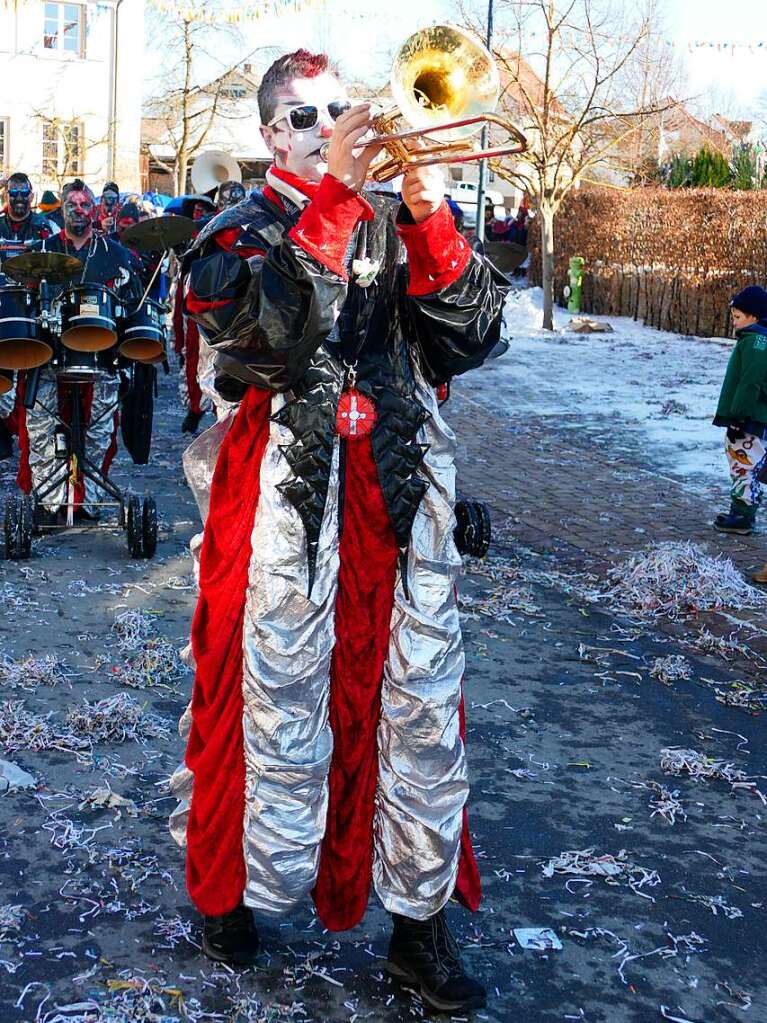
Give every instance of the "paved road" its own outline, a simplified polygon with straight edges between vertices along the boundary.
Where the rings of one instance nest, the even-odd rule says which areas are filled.
[[[741,675],[722,660],[690,652],[674,635],[634,628],[548,584],[550,573],[609,558],[628,541],[610,522],[590,522],[600,443],[566,446],[566,436],[536,435],[533,423],[485,415],[478,431],[476,406],[486,409],[483,375],[457,386],[449,417],[466,429],[462,460],[464,490],[483,494],[498,511],[513,514],[489,564],[464,578],[469,753],[473,780],[471,823],[481,860],[486,897],[479,915],[454,911],[455,926],[468,947],[467,959],[492,992],[489,1007],[474,1018],[500,1023],[581,1020],[591,1023],[647,1023],[664,1018],[704,1022],[767,1018],[767,995],[761,947],[766,898],[763,864],[765,807],[757,796],[720,782],[671,777],[660,769],[661,749],[677,745],[732,763],[752,779],[767,774],[763,718],[717,702],[714,687],[723,691]],[[194,602],[187,546],[197,515],[178,466],[182,444],[171,381],[163,381],[154,463],[139,471],[120,462],[117,475],[157,494],[164,536],[155,562],[129,562],[122,536],[74,531],[38,543],[32,562],[2,565],[4,654],[16,659],[51,654],[58,661],[16,689],[10,663],[3,668],[2,699],[19,699],[67,736],[66,712],[88,701],[125,693],[164,721],[142,718],[148,739],[95,742],[92,749],[31,751],[28,727],[5,756],[36,776],[38,787],[0,798],[0,1020],[31,1022],[58,1007],[95,1000],[105,1020],[350,1021],[404,1021],[428,1016],[383,975],[387,918],[373,900],[363,925],[346,935],[322,934],[309,906],[289,922],[263,921],[264,950],[257,968],[238,977],[214,968],[199,956],[199,923],[184,894],[182,860],[166,834],[165,819],[171,803],[162,784],[182,753],[172,728],[191,691],[188,674],[168,683],[172,688],[128,688],[125,680],[141,681],[111,626],[127,608],[149,612],[155,637],[182,644]],[[611,478],[631,515],[631,530],[649,527],[638,499],[660,485],[649,467],[621,460],[602,447],[603,472],[626,471],[638,479]],[[586,874],[545,876],[544,865],[564,852],[589,849],[619,859],[613,884]],[[523,951],[513,938],[514,927],[552,927],[564,948],[548,953]],[[655,657],[684,653],[692,678],[666,686],[649,676]],[[87,796],[107,784],[136,807],[89,809]],[[660,785],[677,792],[676,824],[652,812]],[[138,1007],[137,987],[154,992],[154,1017]],[[744,544],[742,558],[757,561],[757,549]],[[167,649],[154,647],[159,662],[168,665]],[[78,1019],[75,1009],[47,1019]]]

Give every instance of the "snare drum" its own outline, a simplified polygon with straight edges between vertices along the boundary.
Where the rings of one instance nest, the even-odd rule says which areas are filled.
[[[52,346],[46,341],[40,321],[38,297],[35,292],[22,286],[2,286],[0,290],[0,369],[28,370],[45,365],[50,359],[53,353]]]
[[[119,351],[121,355],[130,360],[146,363],[162,362],[165,357],[165,347],[166,343],[163,305],[149,298],[133,311],[129,313],[121,325]]]
[[[119,300],[112,290],[102,285],[85,284],[68,287],[61,295],[61,323],[62,329],[61,340],[66,347],[78,352],[95,352],[107,350],[113,346],[117,339],[117,315],[119,307]]]
[[[106,373],[114,373],[117,365],[117,354],[116,349],[97,351],[80,351],[72,349],[60,344],[57,348],[52,365],[58,380],[69,383],[90,383]]]

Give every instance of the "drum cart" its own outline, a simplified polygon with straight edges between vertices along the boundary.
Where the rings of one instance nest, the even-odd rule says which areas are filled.
[[[24,404],[29,410],[37,405],[51,421],[55,438],[56,468],[27,495],[11,495],[6,498],[3,534],[6,558],[10,560],[28,559],[31,555],[33,535],[73,526],[75,487],[89,480],[109,499],[98,503],[99,508],[118,508],[117,528],[125,530],[129,554],[133,558],[153,558],[157,545],[157,513],[155,499],[147,493],[142,502],[135,493],[121,491],[90,458],[86,449],[87,429],[84,414],[84,388],[98,380],[101,354],[111,363],[108,352],[66,350],[59,340],[61,330],[60,313],[54,313],[46,297],[46,283],[53,281],[64,282],[80,269],[79,263],[59,254],[34,252],[26,254],[9,261],[5,268],[10,274],[15,270],[19,278],[37,283],[43,299],[32,317],[26,316],[24,334],[12,328],[2,343],[2,357],[11,364],[8,368],[27,371]],[[70,406],[69,423],[59,414],[58,407],[50,408],[38,399],[39,375],[52,354],[52,368],[63,362],[60,379],[69,386]],[[67,489],[66,522],[48,522],[44,500],[65,482]],[[113,405],[103,411],[90,425],[114,414]],[[96,528],[113,529],[114,525],[106,524]],[[150,334],[149,343],[157,344],[156,338]]]

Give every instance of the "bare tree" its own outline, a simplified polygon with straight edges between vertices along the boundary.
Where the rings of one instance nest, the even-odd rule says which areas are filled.
[[[152,35],[165,54],[174,58],[164,69],[153,87],[154,98],[147,104],[146,113],[161,126],[164,141],[174,150],[172,162],[160,164],[172,175],[176,194],[185,193],[189,164],[204,145],[217,118],[223,116],[234,117],[241,116],[237,111],[235,83],[242,65],[253,53],[243,54],[242,38],[236,26],[204,19],[199,15],[205,8],[204,4],[190,12],[178,9],[163,12]],[[238,54],[236,59],[222,61],[218,54]],[[202,77],[213,68],[215,73],[206,80]]]
[[[647,9],[624,11],[612,0],[504,0],[500,12],[511,28],[497,37],[495,52],[504,85],[499,109],[525,132],[530,148],[518,161],[500,161],[494,171],[529,194],[540,224],[544,300],[543,327],[553,328],[554,220],[566,196],[595,168],[607,165],[629,146],[641,127],[670,104],[650,87],[649,64],[652,52],[644,49],[651,30]],[[629,72],[641,67],[643,61],[647,66],[645,95],[631,96]]]
[[[55,182],[58,192],[64,184],[76,177],[93,179],[103,173],[103,167],[94,168],[90,166],[89,154],[106,147],[109,138],[108,127],[100,137],[86,137],[84,120],[52,116],[44,110],[36,110],[33,116],[41,126],[43,146],[43,157],[42,176],[46,182]]]

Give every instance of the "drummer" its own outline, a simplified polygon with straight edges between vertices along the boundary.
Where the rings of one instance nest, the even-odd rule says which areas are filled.
[[[0,267],[4,259],[25,251],[31,243],[53,236],[59,231],[59,227],[44,215],[33,212],[34,194],[30,180],[26,174],[17,171],[4,182],[6,201],[4,210],[0,217]],[[17,389],[15,384],[0,397],[0,460],[10,457],[13,451],[12,436],[17,433]],[[0,284],[4,281],[0,275]]]
[[[43,215],[33,212],[34,193],[29,177],[20,171],[10,175],[5,184],[6,201],[4,210],[0,216],[0,261],[13,255],[17,255],[26,250],[31,243],[54,236],[59,232],[58,226]]]
[[[110,235],[110,239],[119,243],[132,252],[140,266],[139,272],[143,288],[147,287],[152,279],[158,265],[163,259],[162,251],[141,252],[124,239],[125,231],[146,218],[145,212],[135,201],[128,201],[123,204],[117,212],[116,223],[116,231]],[[163,273],[159,273],[155,278],[148,296],[158,302],[162,300],[164,289]]]
[[[64,186],[61,195],[65,230],[55,237],[39,243],[34,247],[42,251],[62,253],[76,257],[83,265],[82,277],[73,283],[103,284],[115,291],[122,302],[129,304],[141,297],[141,286],[138,262],[132,254],[117,242],[94,233],[97,205],[92,190],[78,178]],[[22,411],[19,431],[21,455],[18,478],[19,487],[27,493],[50,477],[57,465],[55,454],[55,423],[44,409],[57,407],[62,418],[67,419],[73,387],[82,386],[58,381],[55,371],[48,366],[41,370],[36,403],[32,409]],[[90,460],[106,475],[117,448],[118,404],[118,378],[116,374],[103,373],[92,384],[84,385],[84,403],[86,433],[86,452]],[[74,497],[75,512],[80,518],[98,519],[97,500],[100,492],[92,481],[86,480],[76,490]],[[63,482],[56,490],[44,497],[44,503],[50,524],[64,524],[66,517],[67,483]]]

